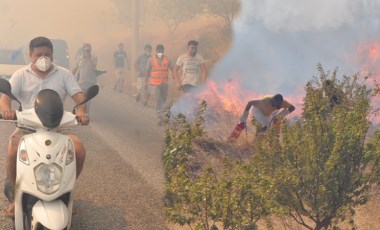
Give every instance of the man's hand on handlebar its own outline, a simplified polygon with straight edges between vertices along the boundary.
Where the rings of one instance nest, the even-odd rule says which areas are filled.
[[[1,116],[2,114],[2,119],[7,120],[14,120],[16,119],[16,115],[14,110],[8,109],[10,110],[3,110]]]
[[[89,116],[86,114],[76,114],[76,118],[78,122],[82,125],[88,125],[89,123]]]

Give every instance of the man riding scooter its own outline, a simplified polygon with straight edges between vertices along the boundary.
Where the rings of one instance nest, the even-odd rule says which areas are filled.
[[[41,89],[52,89],[58,93],[63,102],[67,94],[78,104],[86,98],[70,71],[62,67],[53,64],[53,46],[50,40],[45,37],[36,37],[30,41],[29,48],[29,52],[30,64],[20,69],[14,73],[9,81],[12,88],[12,94],[21,101],[24,109],[28,109],[33,108],[36,96]],[[16,166],[17,150],[19,142],[23,135],[28,134],[28,131],[17,128],[10,137],[9,141],[7,157],[7,185],[14,188],[16,179]],[[77,170],[77,178],[82,170],[86,154],[86,150],[76,135],[69,130],[65,130],[72,140],[76,154]],[[15,119],[15,112],[11,107],[12,98],[2,93],[0,100],[0,106],[3,119],[7,120],[11,120]],[[84,125],[88,125],[89,121],[89,117],[85,112],[86,108],[84,104],[77,107],[76,115],[78,122]],[[8,197],[11,203],[6,212],[7,216],[13,218],[14,214],[14,205],[12,197]]]

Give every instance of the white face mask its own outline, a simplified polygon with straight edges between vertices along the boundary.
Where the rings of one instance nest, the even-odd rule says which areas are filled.
[[[45,72],[49,69],[52,63],[50,58],[45,56],[40,56],[42,57],[39,57],[35,63],[35,65],[40,71]]]
[[[157,53],[157,57],[160,58],[162,58],[163,54],[164,53]]]

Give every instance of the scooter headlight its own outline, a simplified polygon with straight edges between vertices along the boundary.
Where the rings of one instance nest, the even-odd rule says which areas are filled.
[[[68,165],[72,162],[74,161],[75,156],[75,152],[72,141],[69,140],[68,143],[67,153],[66,160],[66,165]]]
[[[47,165],[42,163],[35,167],[34,172],[38,190],[46,194],[51,194],[55,192],[60,188],[60,184],[62,176],[62,169],[59,165],[55,164],[53,164]]]
[[[24,163],[24,164],[29,165],[28,153],[26,147],[25,141],[23,139],[20,143],[18,153],[19,151],[19,160]]]

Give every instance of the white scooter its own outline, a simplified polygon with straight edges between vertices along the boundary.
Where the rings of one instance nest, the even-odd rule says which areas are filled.
[[[86,99],[82,102],[74,107],[73,112],[64,111],[61,99],[55,91],[48,89],[41,90],[36,99],[35,108],[22,110],[22,105],[11,92],[11,87],[8,81],[0,78],[0,92],[9,96],[20,104],[19,108],[16,112],[16,121],[11,121],[19,128],[31,131],[33,133],[23,136],[19,143],[17,155],[17,165],[16,186],[14,194],[15,210],[15,217],[14,221],[16,230],[43,229],[50,229],[55,230],[70,229],[72,217],[73,198],[73,194],[76,182],[76,163],[75,152],[72,140],[66,135],[58,133],[57,130],[78,125],[75,114],[75,110],[77,106],[85,103],[97,95],[100,88],[96,85],[90,88],[86,93]]]

